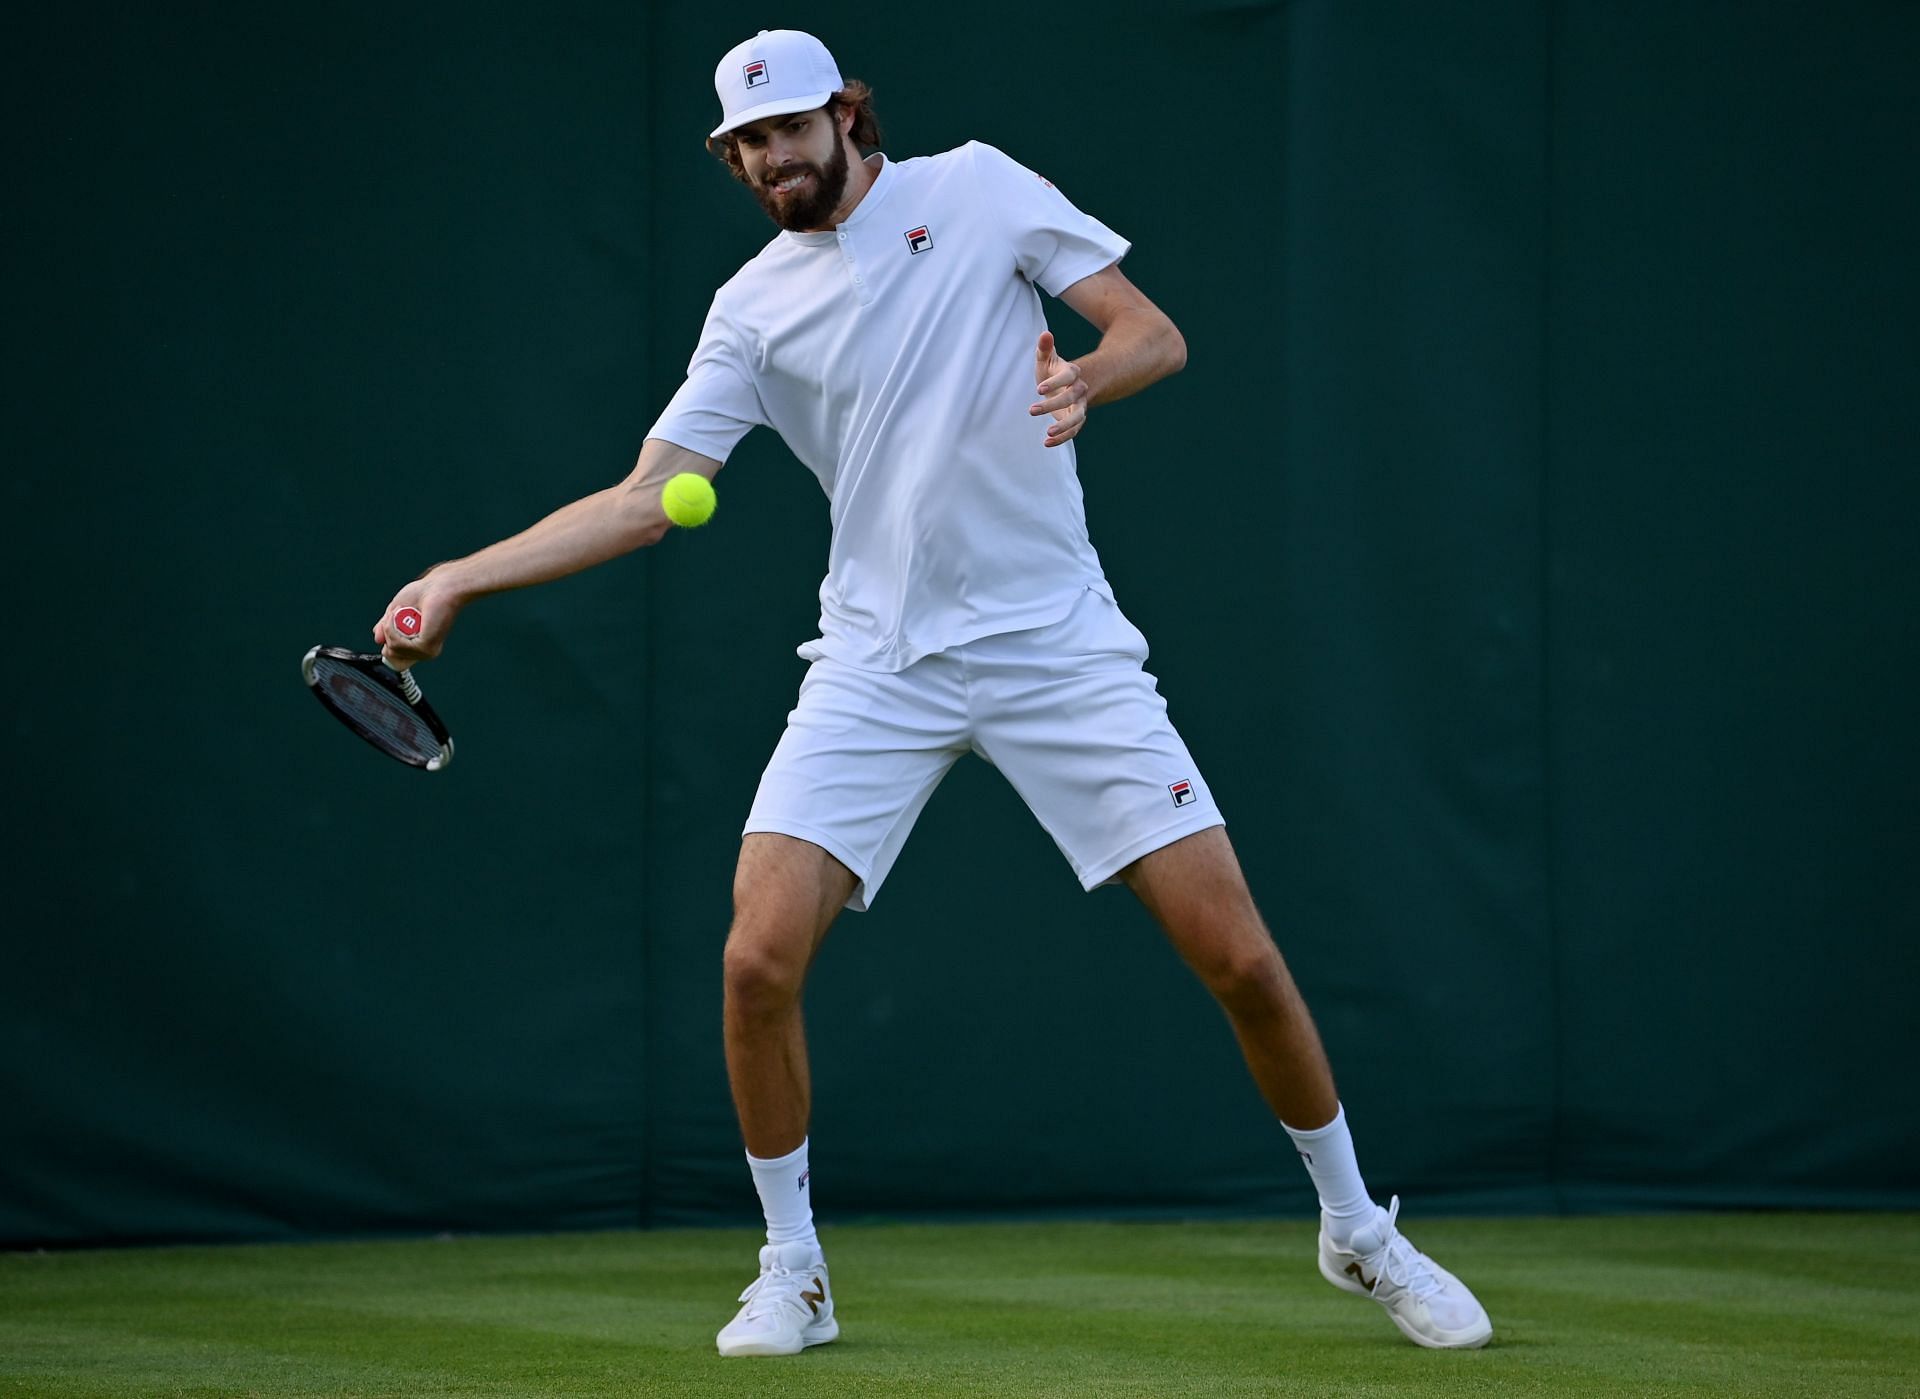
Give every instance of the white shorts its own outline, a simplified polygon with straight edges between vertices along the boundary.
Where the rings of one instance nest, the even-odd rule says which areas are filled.
[[[957,759],[971,750],[1001,770],[1056,842],[1085,889],[1095,888],[1142,855],[1224,821],[1144,666],[1147,642],[1113,601],[1089,589],[1062,621],[1040,628],[988,637],[921,659],[898,673],[867,672],[824,657],[813,661],[754,800],[744,831],[782,833],[819,845],[848,867],[859,881],[846,906],[861,911],[871,904],[935,787]]]

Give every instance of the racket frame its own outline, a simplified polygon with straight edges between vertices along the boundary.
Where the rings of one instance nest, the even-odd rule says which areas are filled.
[[[400,762],[430,772],[440,771],[452,762],[454,750],[448,728],[425,698],[418,684],[407,670],[395,670],[387,665],[380,654],[356,652],[346,648],[315,645],[302,658],[302,677],[323,708],[370,745]],[[423,760],[398,752],[368,732],[364,726],[329,698],[316,673],[317,661],[323,657],[348,666],[404,703],[422,721],[439,746],[439,752]]]

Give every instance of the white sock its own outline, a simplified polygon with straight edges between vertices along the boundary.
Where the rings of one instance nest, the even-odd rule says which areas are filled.
[[[769,1245],[803,1242],[819,1247],[812,1215],[808,1158],[808,1140],[791,1153],[775,1159],[763,1160],[748,1154],[747,1159],[762,1204],[767,1226],[767,1238]]]
[[[1345,1247],[1356,1230],[1374,1221],[1377,1208],[1367,1191],[1358,1168],[1355,1151],[1342,1105],[1333,1120],[1322,1127],[1306,1130],[1285,1126],[1317,1189],[1327,1234],[1336,1247]]]

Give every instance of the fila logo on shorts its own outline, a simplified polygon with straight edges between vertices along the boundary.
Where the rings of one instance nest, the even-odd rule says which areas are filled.
[[[931,249],[933,245],[928,227],[924,225],[906,231],[904,235],[912,255]]]
[[[1183,779],[1168,786],[1175,806],[1179,808],[1197,801],[1196,795],[1192,788],[1190,780]]]
[[[746,64],[743,69],[746,87],[750,89],[767,84],[770,81],[766,62],[762,60],[756,60]]]

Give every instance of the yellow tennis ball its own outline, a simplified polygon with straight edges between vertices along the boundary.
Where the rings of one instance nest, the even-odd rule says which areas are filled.
[[[717,502],[714,488],[708,479],[696,473],[686,471],[671,478],[664,487],[662,501],[665,514],[676,525],[683,527],[697,527],[707,522],[714,512]]]

